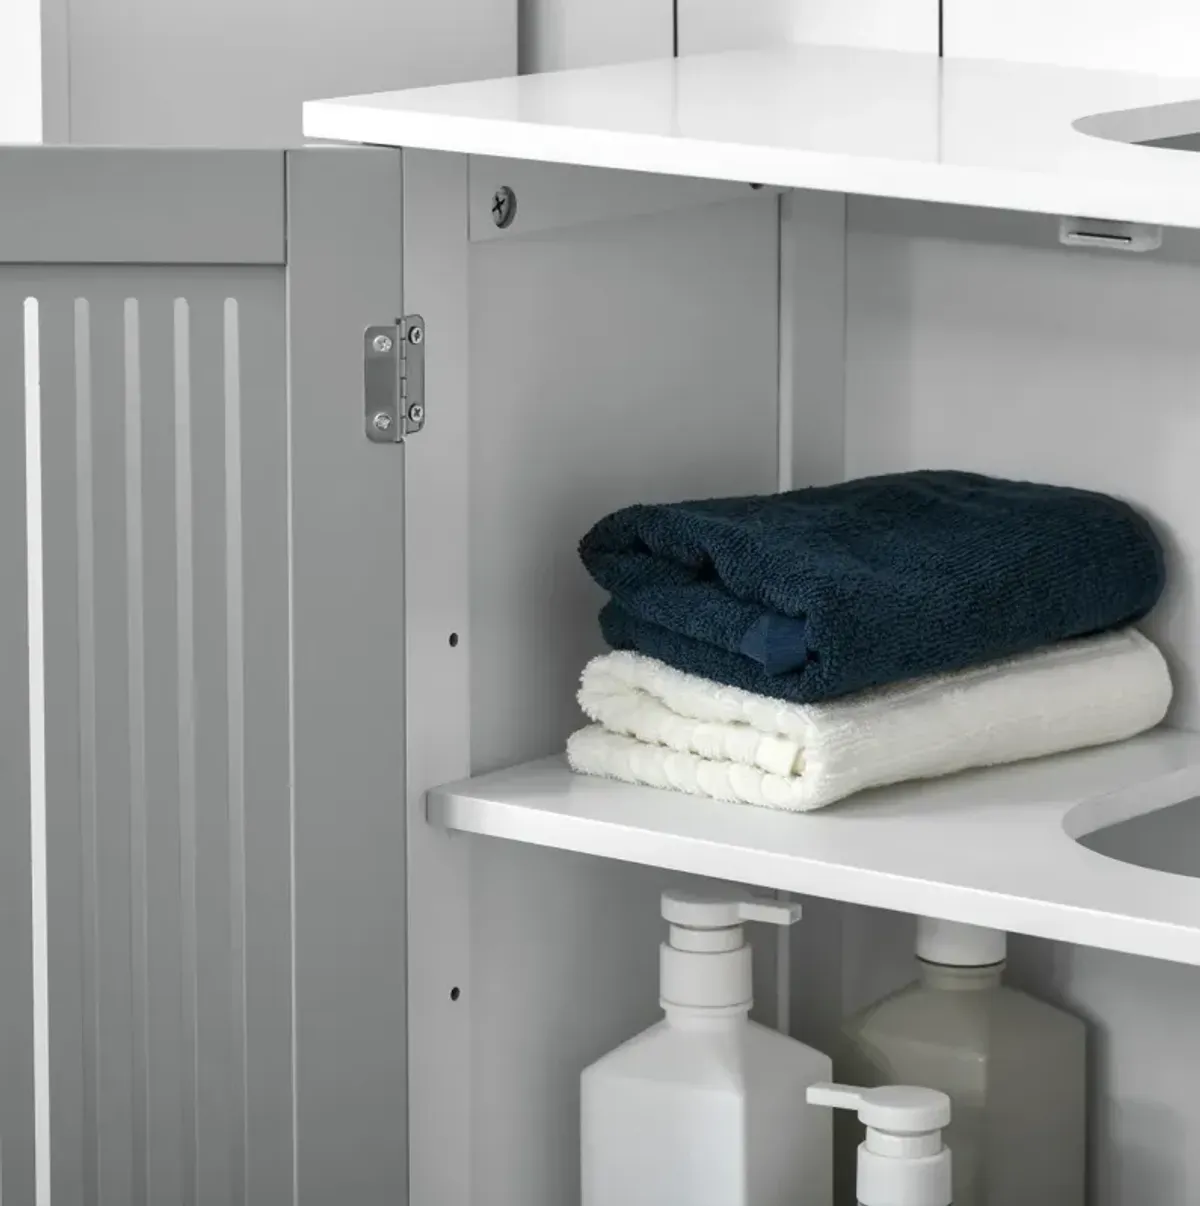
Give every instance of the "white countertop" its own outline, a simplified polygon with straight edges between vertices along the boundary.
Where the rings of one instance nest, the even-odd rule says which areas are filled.
[[[1083,124],[1146,140],[1200,131],[1200,81],[1021,64],[939,59],[930,55],[806,46],[648,62],[311,102],[305,106],[305,133],[311,137],[1010,209],[1200,227],[1200,154],[1125,144],[1083,133],[1073,123],[1096,115],[1170,104],[1173,108],[1141,116],[1098,119]]]

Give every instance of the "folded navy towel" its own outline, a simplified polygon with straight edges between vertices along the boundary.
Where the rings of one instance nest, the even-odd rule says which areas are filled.
[[[1163,549],[1145,519],[1124,502],[1097,493],[950,471],[919,471],[776,495],[627,507],[599,521],[583,540],[579,552],[588,571],[613,596],[600,615],[603,634],[613,648],[637,650],[692,674],[776,698],[812,702],[922,675],[950,671],[1135,621],[1150,611],[1164,589]]]

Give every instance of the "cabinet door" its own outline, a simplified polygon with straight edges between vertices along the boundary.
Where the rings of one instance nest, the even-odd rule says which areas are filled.
[[[362,333],[401,314],[401,164],[399,151],[189,152],[26,148],[0,151],[0,782],[0,1116],[4,1202],[159,1204],[403,1203],[406,1199],[405,802],[403,568],[404,449],[365,438]]]

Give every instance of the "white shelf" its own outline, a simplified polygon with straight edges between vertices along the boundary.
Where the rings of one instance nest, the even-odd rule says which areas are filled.
[[[1115,746],[875,791],[812,814],[787,814],[573,775],[559,757],[535,762],[437,789],[429,795],[429,820],[452,829],[750,884],[984,925],[1200,966],[1200,881],[1109,860],[1073,840],[1115,823],[1200,795],[1200,737],[1162,729]]]
[[[1112,114],[1084,124],[1117,137],[1146,141],[1200,131],[1200,81],[1032,65],[941,59],[927,55],[808,46],[650,62],[312,102],[305,105],[304,132],[310,137],[971,205],[1192,227],[1200,227],[1200,155],[1133,145],[1082,134],[1072,124],[1091,115]]]

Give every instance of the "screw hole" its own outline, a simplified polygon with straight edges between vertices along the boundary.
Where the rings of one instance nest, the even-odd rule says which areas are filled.
[[[458,646],[459,642],[459,634],[455,632],[452,632],[449,637],[449,645],[453,648]]]
[[[458,1001],[461,995],[461,991],[459,987],[455,986],[450,990],[450,997],[451,1001],[456,1002]]]

